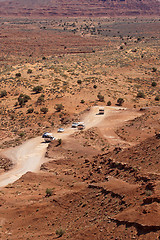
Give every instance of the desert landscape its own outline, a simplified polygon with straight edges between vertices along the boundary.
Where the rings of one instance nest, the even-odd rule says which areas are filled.
[[[38,240],[62,239],[81,240],[128,240],[132,239],[145,240],[160,240],[160,235],[160,57],[160,1],[154,1],[121,1],[64,1],[59,2],[48,0],[24,1],[16,0],[8,1],[0,0],[0,131],[0,239],[5,240]],[[47,142],[42,136],[45,132],[52,133],[54,140]],[[77,129],[78,124],[85,127],[81,130]],[[63,130],[58,132],[59,128]]]

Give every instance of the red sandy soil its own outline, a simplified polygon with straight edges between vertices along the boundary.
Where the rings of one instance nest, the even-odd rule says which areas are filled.
[[[126,149],[126,146],[120,147],[113,141],[109,150],[100,151],[101,147],[110,144],[104,137],[101,126],[105,127],[103,122],[96,127],[87,129],[79,133],[74,134],[67,138],[59,145],[57,140],[50,144],[47,149],[46,158],[47,162],[42,164],[40,173],[33,173],[29,172],[14,183],[9,185],[5,188],[1,189],[1,205],[0,209],[1,219],[1,239],[54,239],[58,238],[56,231],[61,229],[63,233],[61,239],[145,239],[158,239],[160,232],[159,212],[160,194],[160,179],[159,170],[160,140],[159,135],[151,134],[153,135],[137,145]],[[46,196],[46,191],[47,187],[52,192],[51,196]],[[116,125],[110,129],[110,133],[114,130]],[[149,119],[146,124],[150,124]]]
[[[32,1],[34,0],[22,1],[7,1],[1,0],[0,15],[5,16],[13,16],[17,17],[21,16],[30,17],[52,17],[67,16],[76,17],[83,16],[88,17],[115,16],[137,16],[144,15],[149,16],[154,15],[158,15],[160,10],[160,6],[159,1],[155,0],[154,1],[144,0],[142,1],[124,0],[125,1],[119,0],[114,1],[110,0],[106,1],[106,0],[101,1],[99,0],[88,1],[88,0],[79,1],[75,0],[69,1],[64,0],[60,1],[50,0],[46,0],[44,1],[40,0]]]

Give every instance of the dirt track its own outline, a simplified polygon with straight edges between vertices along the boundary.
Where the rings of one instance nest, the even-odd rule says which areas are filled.
[[[43,142],[41,137],[38,137],[27,141],[20,146],[8,150],[4,153],[7,157],[11,159],[16,166],[10,171],[1,175],[0,176],[0,187],[4,187],[10,183],[12,183],[18,179],[24,174],[29,171],[36,172],[38,171],[40,166],[44,161],[44,157],[48,144]],[[115,134],[114,129],[120,125],[121,125],[126,121],[133,119],[141,114],[135,111],[117,107],[105,107],[105,115],[97,115],[99,107],[97,106],[91,109],[83,118],[82,121],[84,121],[86,129],[96,126],[98,126],[102,132],[103,135],[109,140],[111,144],[121,144],[125,145],[129,144],[123,141]],[[71,128],[67,128],[64,133],[58,133],[54,132],[54,137],[64,139],[66,138],[77,130]]]

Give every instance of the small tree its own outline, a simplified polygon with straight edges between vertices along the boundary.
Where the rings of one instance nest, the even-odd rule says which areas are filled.
[[[48,108],[44,107],[40,109],[41,112],[45,114],[48,112]]]
[[[17,77],[21,77],[21,73],[16,73],[15,76]]]
[[[152,82],[152,86],[154,87],[158,84],[156,82]]]
[[[30,98],[31,97],[25,94],[20,94],[20,96],[18,98],[18,102],[21,107],[25,105],[26,102],[28,102],[28,100],[32,99]]]
[[[27,114],[32,113],[33,113],[34,109],[35,108],[30,108],[27,110]]]
[[[0,96],[1,98],[7,95],[7,94],[6,90],[2,90],[0,93]]]
[[[145,98],[145,96],[143,92],[139,91],[137,94],[137,98]]]
[[[56,104],[55,108],[57,112],[59,112],[64,109],[64,106],[61,104]]]
[[[53,190],[48,188],[46,190],[46,197],[49,197],[53,195]]]
[[[36,103],[41,105],[42,103],[43,101],[44,103],[44,96],[45,98],[44,94],[41,94],[41,96],[39,96]]]
[[[153,67],[152,70],[152,72],[156,72],[157,70],[157,68]]]
[[[66,232],[61,228],[57,230],[56,231],[56,235],[58,235],[58,237],[64,236],[62,235]]]
[[[27,74],[31,74],[32,72],[32,70],[30,69],[28,69]]]
[[[108,101],[107,104],[107,106],[111,106],[111,101]]]
[[[43,87],[41,86],[35,86],[33,89],[33,90],[36,94],[41,92],[43,89]]]
[[[158,97],[157,95],[155,98],[155,101],[159,101],[160,99],[159,95]]]
[[[104,102],[104,96],[99,93],[97,96],[97,97],[100,102]]]
[[[83,82],[81,80],[77,80],[77,83],[80,84]]]
[[[123,102],[124,104],[124,99],[122,98],[118,98],[117,103],[119,106],[122,106]]]

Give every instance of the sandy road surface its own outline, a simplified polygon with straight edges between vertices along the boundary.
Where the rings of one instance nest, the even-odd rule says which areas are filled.
[[[42,137],[36,137],[38,138],[31,139],[25,142],[21,145],[17,147],[8,150],[3,154],[11,159],[15,165],[13,169],[5,173],[0,175],[0,187],[3,187],[17,180],[24,174],[29,171],[36,172],[39,170],[41,164],[43,163],[44,157],[48,144],[43,142]],[[105,107],[105,115],[98,115],[99,106],[90,108],[92,109],[86,114],[82,120],[85,124],[86,129],[96,126],[99,126],[101,130],[106,138],[116,138],[116,133],[114,136],[110,135],[112,130],[112,134],[114,133],[113,129],[118,126],[119,121],[121,123],[134,118],[139,114],[135,112],[127,110],[120,111],[120,108],[112,107]],[[64,133],[53,132],[53,135],[57,138],[65,139],[66,138],[73,133],[79,130],[70,128],[66,128]],[[114,120],[109,119],[109,117],[115,116]],[[118,116],[121,115],[120,119]],[[118,135],[117,138],[118,140]],[[127,111],[127,115],[126,112]]]

